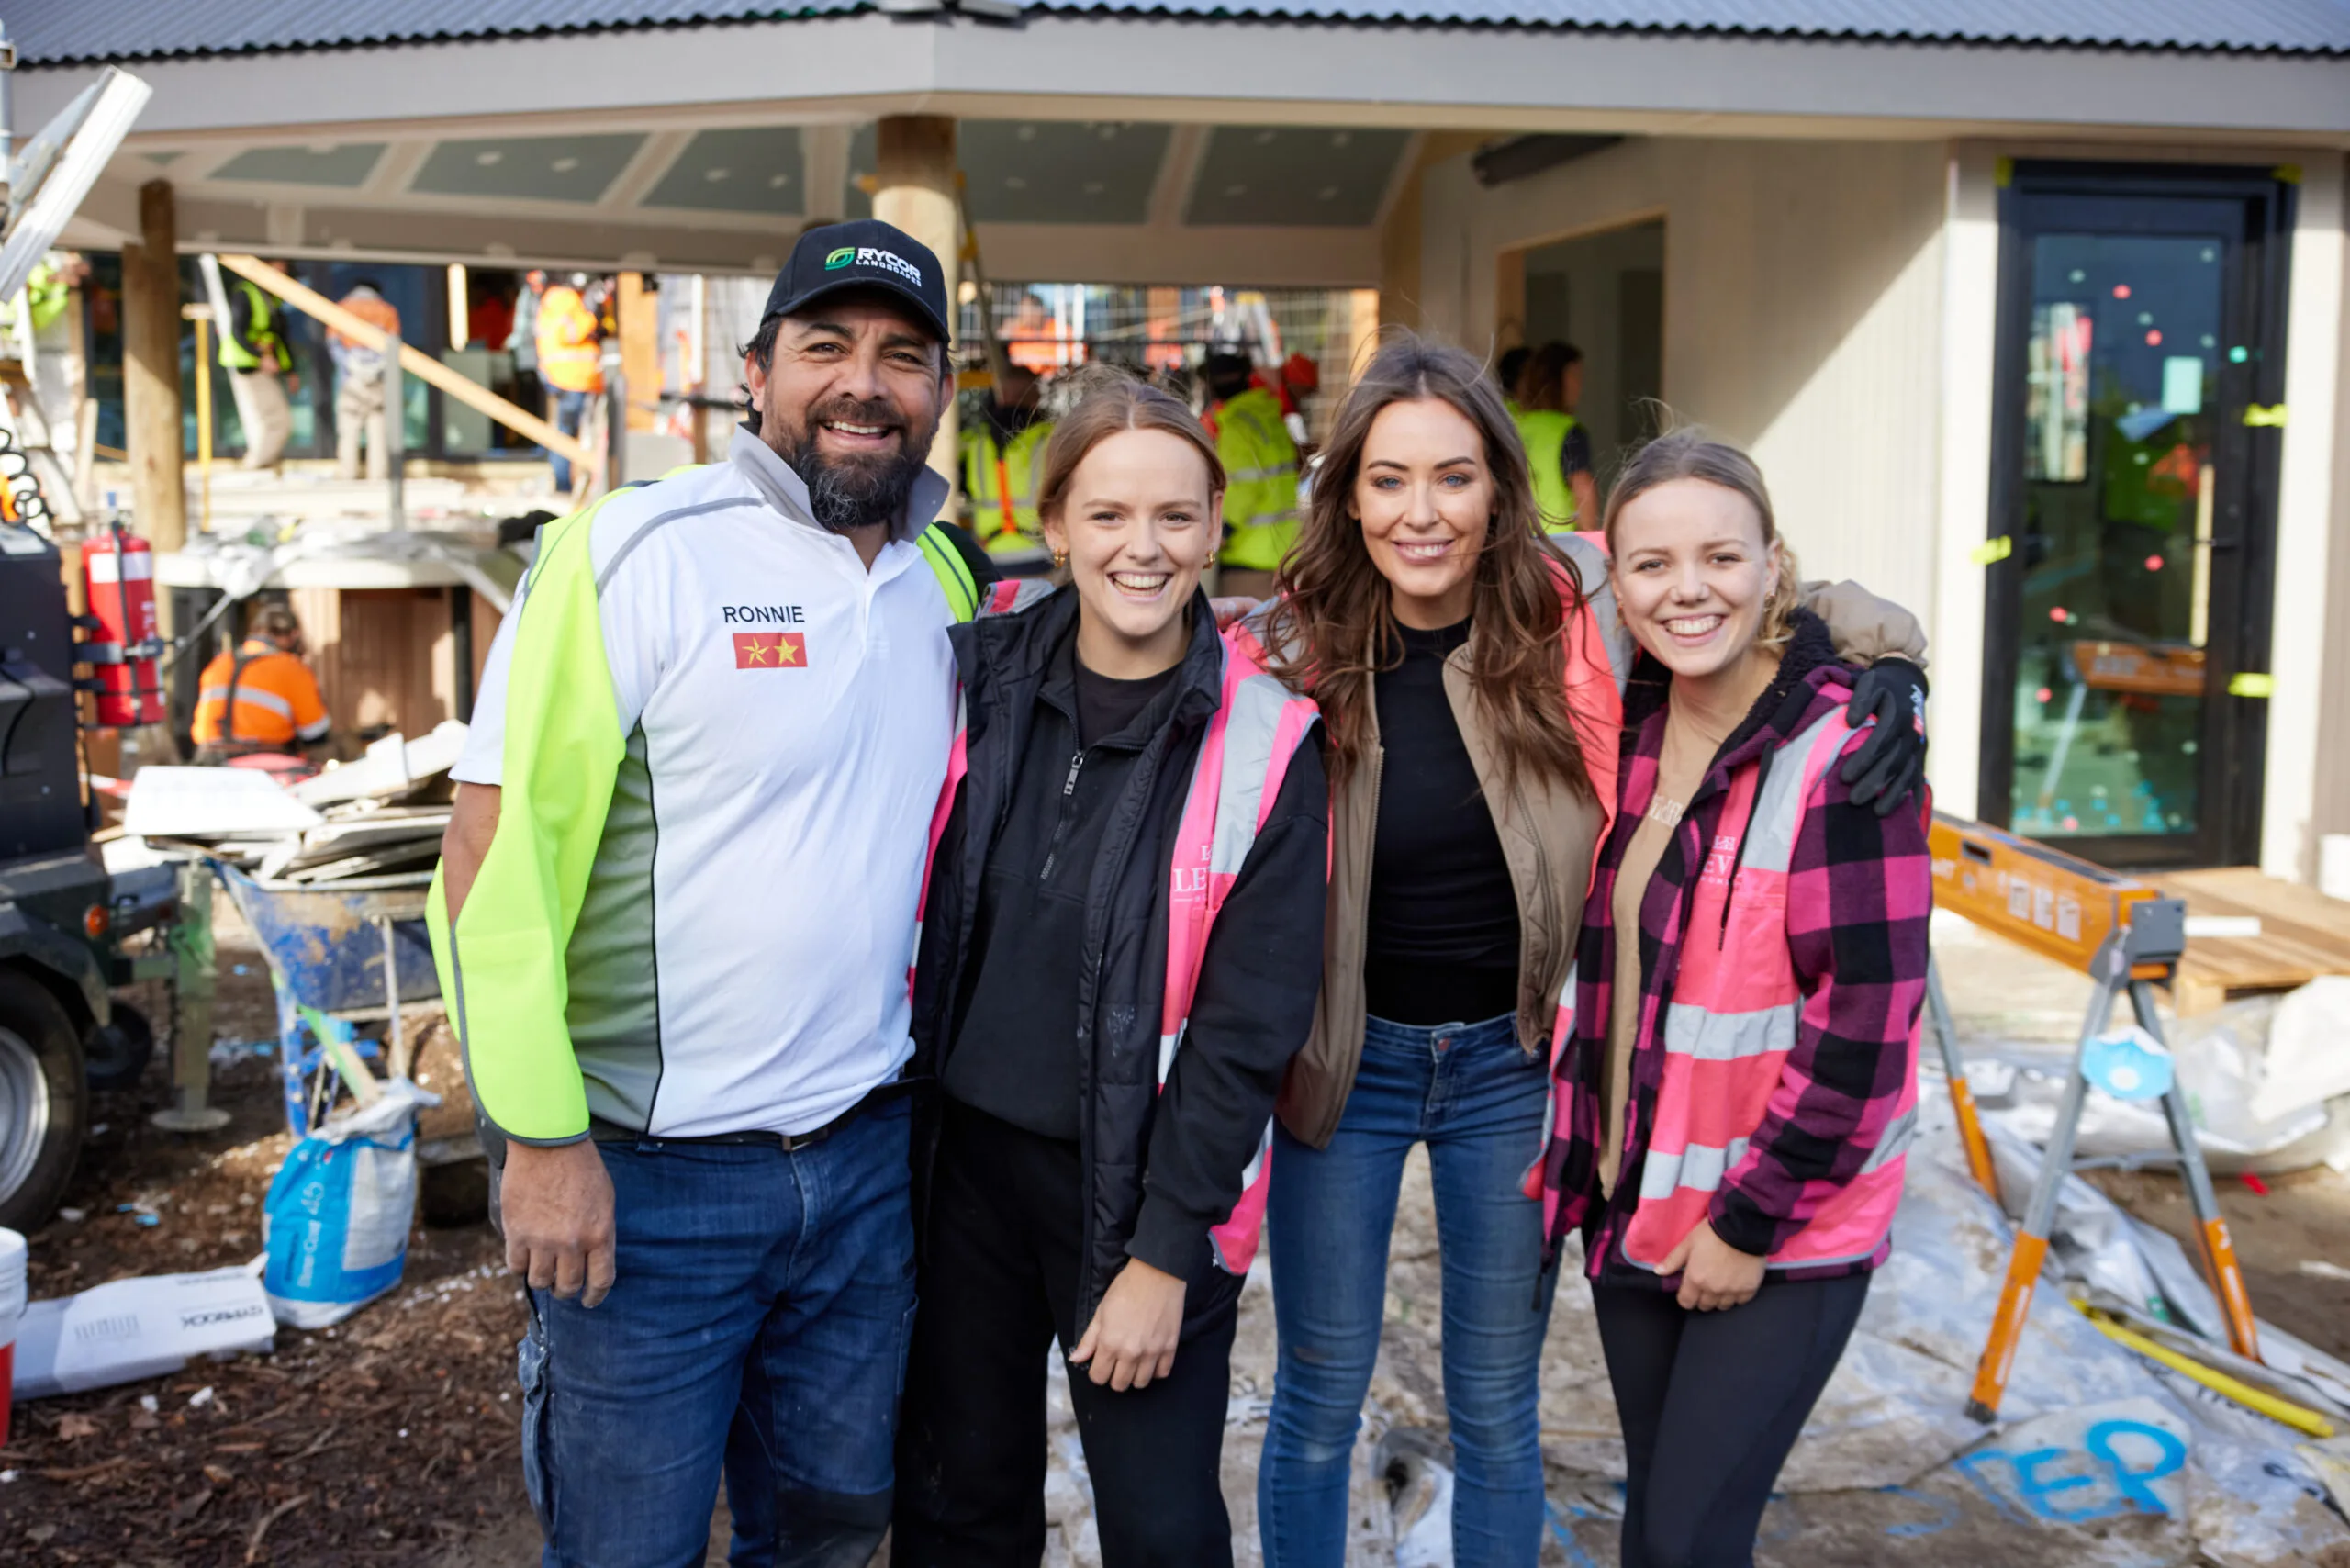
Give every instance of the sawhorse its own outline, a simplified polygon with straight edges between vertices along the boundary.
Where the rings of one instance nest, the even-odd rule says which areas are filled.
[[[1986,1423],[1995,1420],[2043,1264],[2062,1185],[2071,1173],[2078,1126],[2088,1085],[2082,1062],[2089,1042],[2106,1031],[2118,1000],[2127,994],[2138,1025],[2159,1044],[2164,1035],[2151,984],[2172,978],[2185,946],[2185,905],[2175,899],[2147,898],[2128,904],[2125,922],[2105,936],[2089,969],[2097,986],[2089,1002],[2060,1105],[2014,1248],[1999,1303],[1967,1406],[1968,1414]],[[2183,1089],[2174,1076],[2163,1097],[2168,1125],[2197,1220],[2206,1274],[2225,1319],[2232,1350],[2248,1360],[2258,1361],[2256,1325],[2227,1229],[2197,1138]],[[1945,1010],[1937,1009],[1937,1028],[1946,1027]]]
[[[1998,1203],[2002,1197],[1995,1161],[1960,1054],[1953,1019],[1936,966],[1930,955],[1927,977],[1927,999],[1929,1017],[1937,1043],[1967,1166],[1975,1181]]]

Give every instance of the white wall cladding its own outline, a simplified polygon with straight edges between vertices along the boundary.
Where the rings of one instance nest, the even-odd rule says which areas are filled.
[[[1632,142],[1494,190],[1478,187],[1463,158],[1430,169],[1425,190],[1422,320],[1481,351],[1488,346],[1495,316],[1498,256],[1505,250],[1660,216],[1665,223],[1664,398],[1677,412],[1750,449],[1763,467],[1782,521],[1809,576],[1853,577],[1930,620],[1934,612],[1942,296],[1941,265],[1946,152],[1940,144],[1655,139]]]

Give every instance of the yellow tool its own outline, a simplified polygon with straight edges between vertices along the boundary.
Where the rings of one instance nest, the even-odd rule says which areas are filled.
[[[1937,813],[1930,828],[1936,903],[2090,975],[2098,984],[2088,1004],[2057,1116],[2017,1237],[2000,1300],[1966,1409],[1986,1423],[1995,1418],[2041,1271],[2062,1185],[2069,1173],[2087,1084],[2081,1060],[2089,1041],[2104,1033],[2118,1000],[2127,995],[2138,1025],[2159,1044],[2164,1035],[2150,983],[2171,980],[2185,946],[2185,906],[2130,879],[1998,829]],[[2188,1195],[2198,1219],[2206,1278],[2222,1311],[2233,1351],[2257,1363],[2257,1327],[2182,1090],[2175,1078],[2162,1097]],[[1946,1028],[1946,1009],[1937,1008],[1937,1028]]]
[[[2126,1327],[2104,1312],[2076,1300],[2074,1305],[2108,1338],[2255,1411],[2318,1439],[2333,1437],[2336,1428],[2329,1419],[2318,1412],[2254,1386]]]

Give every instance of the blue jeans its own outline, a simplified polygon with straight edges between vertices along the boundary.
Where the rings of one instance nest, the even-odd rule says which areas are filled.
[[[554,422],[558,430],[567,435],[577,436],[584,422],[586,411],[591,394],[582,391],[557,390],[554,395],[555,404]],[[567,495],[572,487],[572,465],[565,456],[549,453],[554,485],[558,495]]]
[[[704,1559],[722,1464],[735,1530],[729,1560],[737,1568],[864,1568],[890,1518],[895,1418],[915,1300],[909,1177],[910,1103],[901,1099],[875,1107],[822,1142],[790,1154],[775,1146],[643,1142],[599,1145],[616,1193],[617,1282],[596,1309],[534,1291],[531,1326],[520,1351],[525,1484],[545,1535],[544,1568],[698,1568]]]
[[[1428,1144],[1441,1261],[1443,1383],[1456,1462],[1452,1528],[1457,1568],[1535,1568],[1544,1523],[1544,1476],[1538,1413],[1539,1361],[1556,1276],[1541,1269],[1540,1203],[1525,1195],[1520,1182],[1539,1153],[1548,1064],[1521,1051],[1511,1016],[1421,1028],[1370,1019],[1358,1077],[1328,1148],[1316,1151],[1276,1127],[1268,1220],[1279,1344],[1277,1382],[1259,1475],[1259,1516],[1266,1568],[1338,1568],[1344,1561],[1351,1457],[1378,1352],[1386,1292],[1388,1253],[1406,1153],[1416,1141]]]

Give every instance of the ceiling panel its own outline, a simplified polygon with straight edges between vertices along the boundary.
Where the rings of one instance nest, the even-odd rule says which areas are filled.
[[[976,222],[1140,224],[1145,221],[1150,195],[1170,139],[1169,126],[1132,122],[1046,122],[965,120],[957,128],[959,158],[967,178],[971,218]]]
[[[418,193],[468,196],[494,196],[591,204],[599,198],[646,139],[641,133],[539,138],[509,138],[450,140],[436,144],[409,187]]]
[[[1214,129],[1194,184],[1184,220],[1192,225],[1256,225],[1297,227],[1359,227],[1372,223],[1410,133],[1404,130],[1233,127]]]
[[[364,184],[387,146],[383,141],[315,146],[250,148],[233,156],[207,177],[213,180],[289,184],[354,189]],[[151,162],[166,162],[180,156],[178,152],[148,154]]]
[[[649,207],[791,216],[806,211],[805,159],[800,127],[782,126],[748,129],[704,130],[696,135],[640,204]]]

